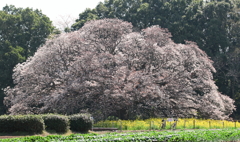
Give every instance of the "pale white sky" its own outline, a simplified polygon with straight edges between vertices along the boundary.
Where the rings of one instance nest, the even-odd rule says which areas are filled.
[[[30,8],[42,10],[43,14],[47,15],[54,23],[60,19],[61,21],[61,16],[66,16],[70,15],[71,17],[75,19],[78,18],[79,13],[83,12],[86,8],[95,8],[99,2],[104,2],[104,0],[0,0],[0,9],[1,11],[3,7],[7,5],[13,5],[18,8],[20,7],[25,8],[30,7]]]

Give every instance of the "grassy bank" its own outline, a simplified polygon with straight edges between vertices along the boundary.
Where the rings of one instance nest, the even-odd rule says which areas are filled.
[[[32,141],[43,142],[66,142],[64,141],[72,142],[76,142],[83,141],[81,142],[97,141],[95,142],[102,141],[109,141],[122,142],[143,141],[150,141],[161,142],[166,141],[173,142],[187,142],[185,141],[194,142],[207,142],[232,141],[240,139],[240,133],[239,129],[228,129],[212,130],[206,129],[208,130],[191,130],[169,131],[154,131],[136,132],[122,133],[118,133],[96,134],[92,133],[88,134],[72,134],[68,136],[52,135],[44,137],[40,136],[33,136],[20,138],[6,139],[1,139],[1,142],[28,142]]]

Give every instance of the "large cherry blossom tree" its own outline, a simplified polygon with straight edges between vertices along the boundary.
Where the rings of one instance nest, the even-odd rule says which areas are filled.
[[[47,113],[51,113],[72,114],[82,112],[90,112],[97,119],[105,119],[109,116],[116,116],[123,119],[128,119],[156,117],[171,117],[171,115],[179,117],[195,117],[219,119],[227,119],[235,108],[233,100],[219,92],[213,80],[212,72],[215,72],[212,62],[205,53],[193,42],[187,42],[187,44],[176,44],[171,39],[171,35],[167,29],[163,29],[158,26],[153,26],[138,32],[134,32],[131,23],[116,19],[105,19],[87,22],[80,30],[69,33],[64,33],[57,37],[46,42],[46,44],[39,48],[35,55],[22,64],[18,64],[14,69],[13,79],[16,87],[5,89],[6,96],[4,102],[10,114]]]

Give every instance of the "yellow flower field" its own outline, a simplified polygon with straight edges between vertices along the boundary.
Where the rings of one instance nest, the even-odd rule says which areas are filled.
[[[94,127],[117,127],[118,129],[125,130],[146,130],[153,129],[157,130],[161,129],[162,121],[162,119],[166,120],[166,118],[150,118],[152,119],[142,120],[122,120],[108,121],[110,120],[105,121],[101,121],[95,124],[94,123]],[[179,118],[176,125],[176,129],[213,129],[232,128],[240,128],[240,124],[239,122],[235,122],[223,120],[200,119],[191,118],[183,119]],[[165,129],[170,129],[174,122],[172,121],[166,121],[166,125]]]

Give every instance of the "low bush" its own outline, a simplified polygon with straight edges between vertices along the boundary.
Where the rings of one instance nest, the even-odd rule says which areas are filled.
[[[69,118],[70,124],[70,128],[72,131],[81,132],[86,132],[92,128],[92,124],[91,115],[89,114],[77,114],[73,115],[70,115]]]
[[[18,132],[18,131],[22,132],[35,133],[42,133],[42,130],[43,132],[45,126],[44,123],[44,122],[41,116],[33,115],[13,115],[15,116],[7,115],[2,115],[4,116],[0,116],[0,133]]]
[[[43,115],[42,117],[44,121],[46,128],[46,130],[53,130],[57,132],[58,133],[64,133],[68,131],[69,127],[69,121],[67,116],[56,114],[45,114],[47,115]]]

